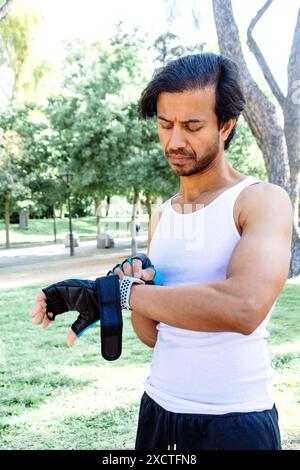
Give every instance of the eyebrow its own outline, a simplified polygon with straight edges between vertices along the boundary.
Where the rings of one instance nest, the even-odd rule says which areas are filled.
[[[201,119],[189,119],[185,121],[182,121],[183,124],[194,123],[201,123],[206,122],[205,120]],[[157,115],[158,119],[162,120],[166,122],[173,122],[169,120],[164,117],[159,115],[158,117]]]

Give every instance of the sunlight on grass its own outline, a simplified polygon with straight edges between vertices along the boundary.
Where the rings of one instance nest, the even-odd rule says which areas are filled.
[[[131,325],[129,312],[124,312],[123,353],[118,361],[109,363],[100,356],[99,325],[95,326],[81,337],[71,349],[66,346],[65,339],[69,327],[76,317],[76,313],[71,312],[59,318],[44,332],[32,324],[27,314],[38,288],[24,287],[13,290],[2,290],[0,301],[0,327],[3,335],[0,344],[0,384],[2,391],[2,401],[0,413],[0,449],[128,449],[134,447],[139,405],[145,379],[149,374],[152,355],[152,350],[143,345],[134,335]],[[300,430],[299,426],[300,406],[300,327],[299,322],[300,282],[288,281],[278,300],[270,325],[270,346],[272,362],[276,372],[275,377],[276,402],[279,413],[284,449],[300,448]]]
[[[53,219],[33,219],[29,221],[29,226],[28,230],[21,230],[18,224],[10,224],[10,240],[12,245],[28,245],[36,243],[54,243],[53,226]],[[101,231],[109,231],[111,235],[121,237],[130,235],[130,216],[125,217],[109,217],[101,219]],[[73,229],[75,234],[79,235],[82,239],[87,238],[97,238],[96,217],[73,218]],[[57,219],[57,239],[62,241],[69,230],[69,223],[67,218],[63,219]],[[0,248],[4,248],[5,240],[5,230],[3,220],[0,220]],[[148,216],[144,214],[140,216],[141,230],[147,231]]]

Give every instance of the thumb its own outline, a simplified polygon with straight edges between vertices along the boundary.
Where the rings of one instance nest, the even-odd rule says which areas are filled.
[[[67,340],[66,341],[68,346],[71,347],[75,341],[77,337],[76,336],[76,335],[72,329],[70,329],[67,336]]]

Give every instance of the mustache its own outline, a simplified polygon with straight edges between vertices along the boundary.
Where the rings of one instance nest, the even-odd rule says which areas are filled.
[[[188,157],[195,158],[195,154],[186,150],[182,149],[174,150],[171,149],[165,152],[166,157],[170,158],[170,157],[174,156],[181,155]]]

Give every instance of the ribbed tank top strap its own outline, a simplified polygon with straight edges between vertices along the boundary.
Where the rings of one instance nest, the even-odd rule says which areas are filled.
[[[254,184],[261,182],[262,181],[257,178],[252,176],[247,176],[244,180],[228,189],[227,191],[226,189],[224,193],[225,199],[227,195],[227,197],[232,200],[233,204],[234,204],[236,200],[242,191],[247,187]]]

